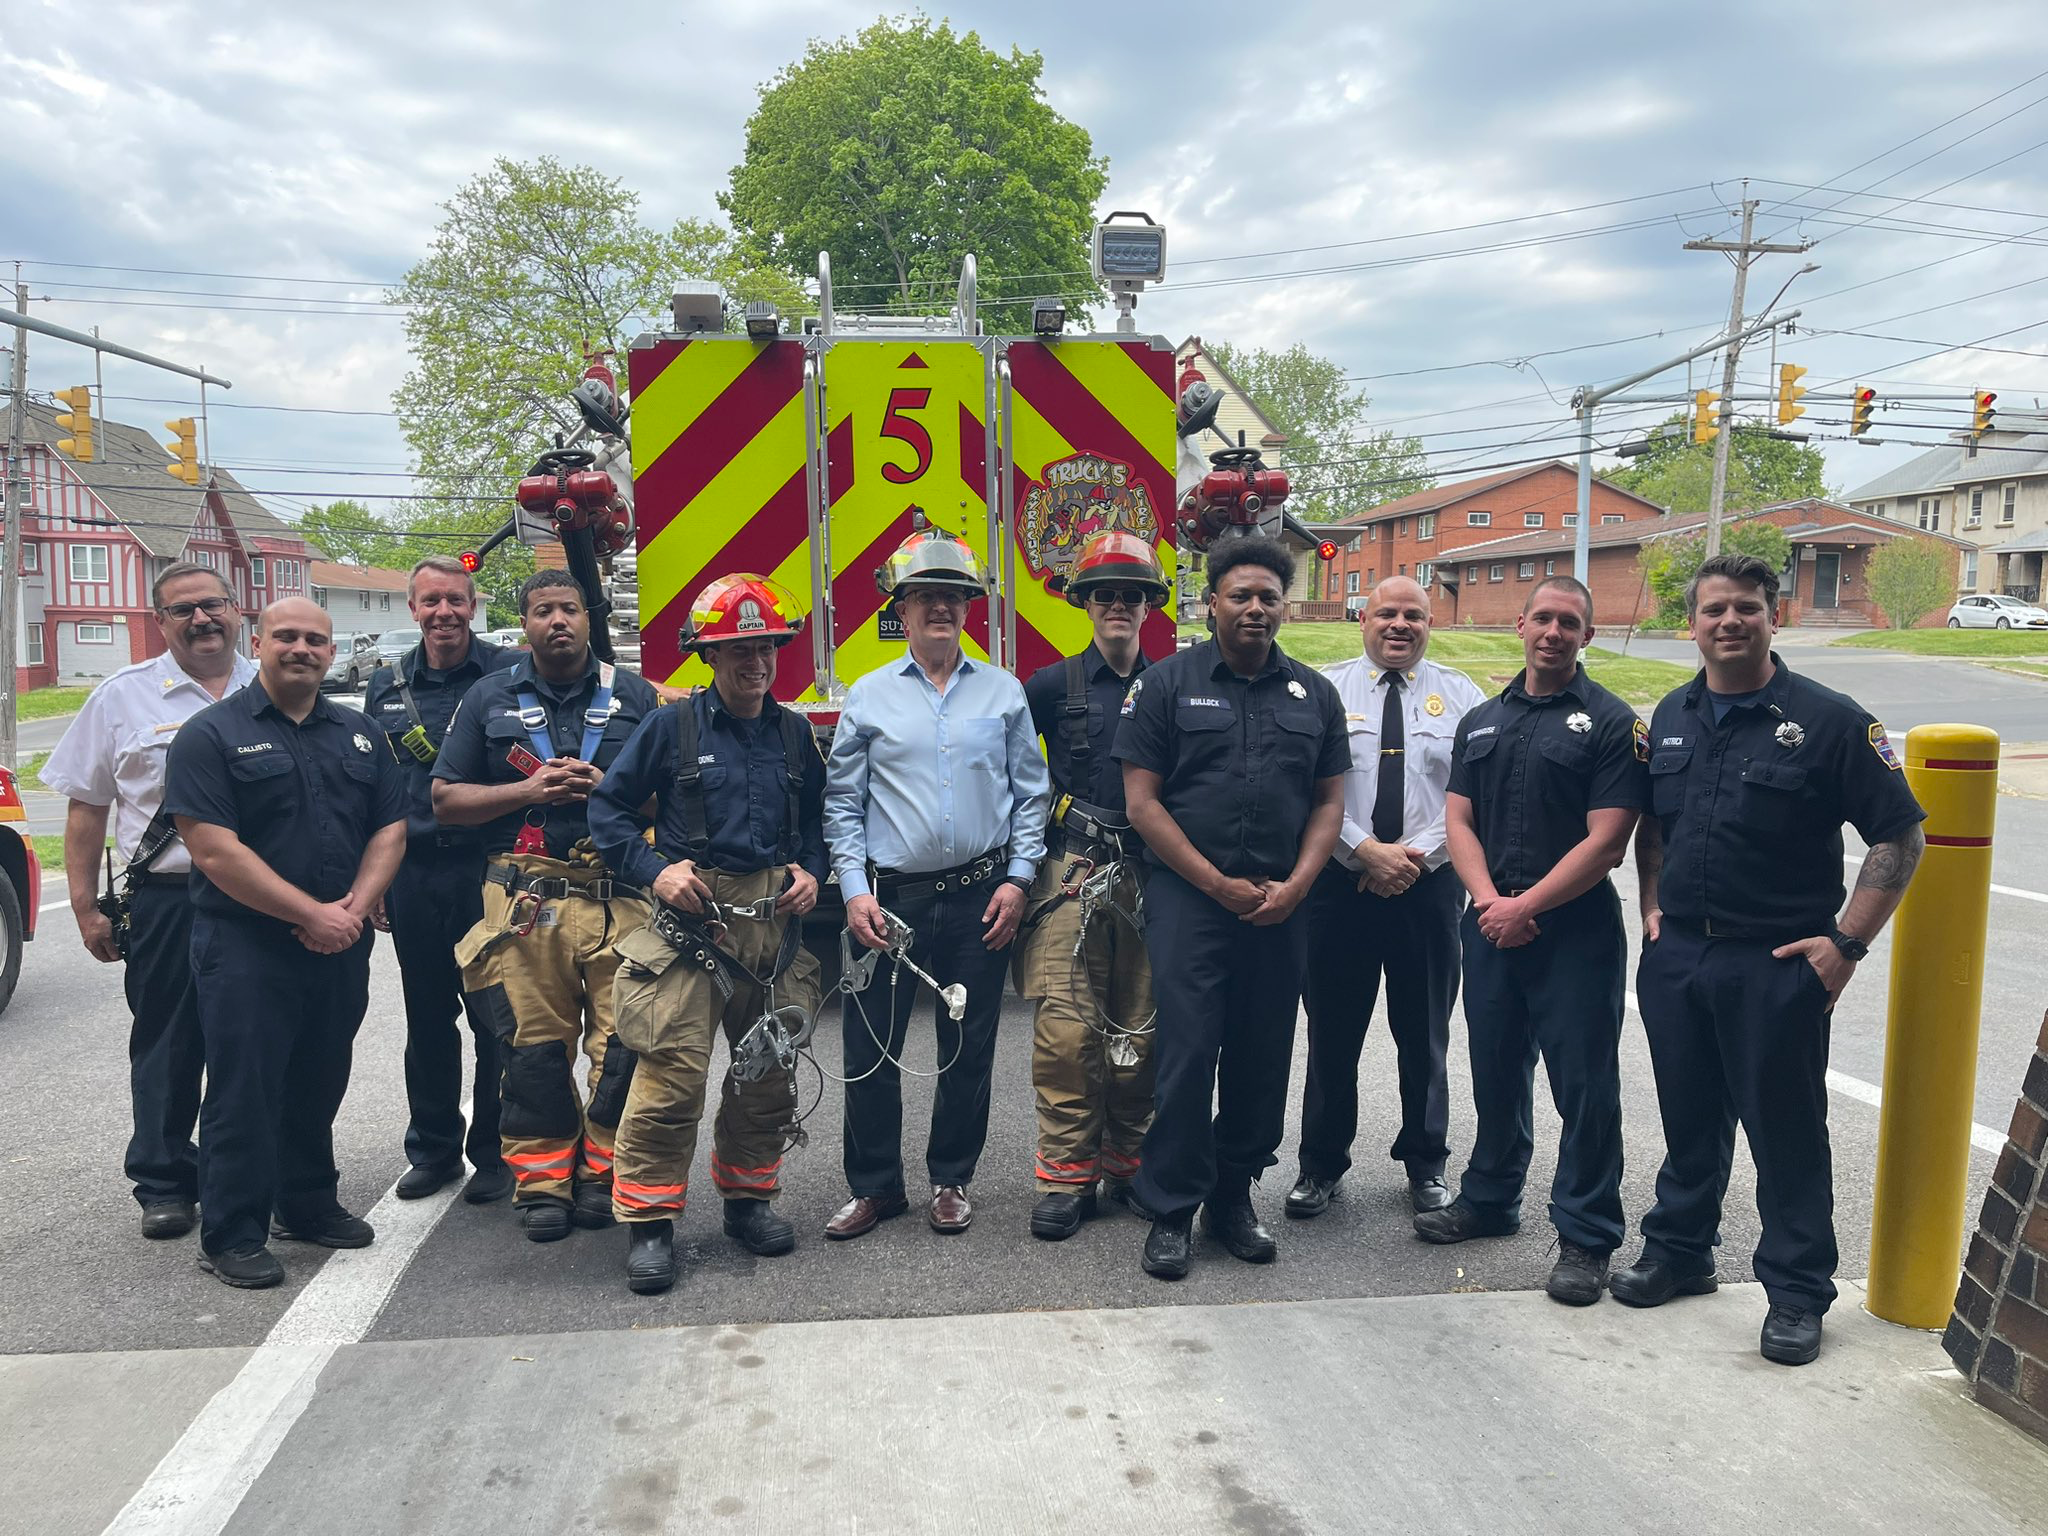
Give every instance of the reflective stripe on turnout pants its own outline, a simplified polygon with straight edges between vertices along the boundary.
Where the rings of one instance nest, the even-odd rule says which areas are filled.
[[[706,1094],[714,1036],[722,1028],[730,1049],[767,1010],[765,990],[727,971],[735,986],[728,1002],[711,972],[661,939],[649,926],[621,941],[622,962],[614,989],[618,1039],[638,1060],[617,1133],[613,1210],[625,1222],[670,1219],[682,1213]],[[741,1083],[726,1071],[715,1123],[710,1175],[722,1198],[770,1199],[778,1192],[784,1126],[793,1114],[789,1075],[777,1066],[758,1082]],[[755,976],[771,972],[790,917],[765,923],[741,918],[730,925],[720,946]],[[698,871],[719,903],[741,905],[781,892],[787,871],[780,866],[750,874]],[[801,947],[775,989],[774,1003],[815,1015],[820,1003],[820,967]]]
[[[483,916],[457,949],[468,1006],[499,1043],[502,1148],[517,1180],[516,1203],[571,1196],[574,1182],[611,1183],[614,1137],[633,1072],[633,1056],[613,1040],[613,992],[620,938],[643,925],[650,914],[646,901],[620,893],[608,903],[577,896],[544,901],[531,931],[521,936],[507,930],[516,900],[523,917],[534,905],[487,881],[482,888]],[[536,876],[592,881],[606,873],[593,855],[567,862],[534,855],[500,854],[491,859]],[[579,1039],[588,1061],[587,1104],[577,1085],[573,1060]]]
[[[1052,906],[1072,858],[1054,854],[1043,862],[1025,914],[1028,926],[1016,952],[1015,979],[1020,996],[1037,1001],[1032,1064],[1037,1122],[1036,1177],[1042,1192],[1084,1192],[1099,1177],[1127,1179],[1136,1174],[1141,1146],[1153,1112],[1152,1019],[1154,1012],[1151,966],[1142,936],[1123,918],[1105,909],[1092,916],[1083,953],[1075,953],[1081,933],[1081,902],[1071,897]],[[1124,911],[1134,910],[1139,884],[1134,866],[1120,864],[1114,894]],[[1113,1033],[1143,1029],[1127,1037],[1131,1058],[1123,1063],[1110,1059]]]

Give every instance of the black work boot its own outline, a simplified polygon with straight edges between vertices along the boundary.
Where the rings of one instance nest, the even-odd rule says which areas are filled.
[[[1271,1263],[1277,1255],[1277,1242],[1271,1233],[1264,1228],[1251,1202],[1247,1186],[1236,1185],[1213,1193],[1204,1206],[1206,1229],[1238,1259],[1250,1263]]]
[[[1586,1306],[1598,1302],[1607,1282],[1611,1250],[1587,1248],[1562,1237],[1559,1243],[1559,1256],[1546,1281],[1545,1290],[1553,1299],[1570,1306]]]
[[[1146,1272],[1161,1280],[1180,1280],[1188,1274],[1191,1263],[1193,1210],[1155,1218],[1143,1249],[1141,1265]]]
[[[1666,1260],[1652,1258],[1647,1253],[1631,1267],[1614,1272],[1609,1278],[1609,1290],[1616,1299],[1630,1306],[1646,1308],[1659,1306],[1679,1295],[1697,1295],[1711,1293],[1718,1289],[1718,1278],[1711,1268],[1703,1273],[1682,1271]]]
[[[197,1259],[198,1267],[230,1286],[249,1289],[267,1288],[279,1284],[284,1278],[284,1268],[265,1246],[252,1244],[238,1247],[215,1254],[201,1249]]]
[[[1318,1216],[1327,1208],[1339,1184],[1339,1178],[1326,1178],[1303,1171],[1286,1198],[1284,1205],[1285,1214],[1290,1218],[1306,1219]]]
[[[1092,1188],[1087,1193],[1049,1192],[1042,1195],[1030,1214],[1029,1225],[1032,1235],[1043,1240],[1056,1241],[1063,1240],[1077,1233],[1084,1222],[1097,1216],[1099,1209],[1097,1197]]]
[[[568,1236],[571,1230],[570,1206],[568,1201],[552,1196],[536,1196],[530,1201],[521,1203],[518,1208],[521,1227],[529,1240],[539,1243],[556,1241]]]
[[[673,1223],[668,1218],[654,1221],[628,1224],[629,1246],[626,1267],[629,1289],[636,1294],[659,1294],[671,1288],[676,1277],[672,1243]]]
[[[571,1219],[576,1226],[590,1231],[613,1225],[612,1190],[609,1183],[582,1182],[574,1185]]]
[[[1820,1353],[1822,1334],[1822,1315],[1797,1305],[1773,1304],[1769,1309],[1760,1334],[1760,1352],[1763,1358],[1779,1364],[1794,1366],[1811,1363]]]
[[[1478,1237],[1510,1237],[1519,1231],[1519,1217],[1506,1217],[1494,1212],[1481,1211],[1460,1196],[1444,1207],[1417,1214],[1412,1221],[1416,1235],[1426,1241],[1439,1244],[1453,1244]]]
[[[728,1198],[723,1203],[723,1231],[752,1253],[762,1256],[778,1256],[790,1252],[795,1245],[795,1232],[792,1224],[774,1211],[769,1201],[755,1198]]]

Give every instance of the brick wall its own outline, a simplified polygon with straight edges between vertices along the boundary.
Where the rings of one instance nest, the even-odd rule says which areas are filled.
[[[1943,1339],[1944,1348],[1971,1384],[1978,1400],[2038,1438],[2048,1441],[2048,1190],[2043,1189],[2044,1146],[2048,1146],[2048,1018],[2044,1018],[2041,1035],[2013,1114],[2009,1134],[1981,1208],[1978,1226],[1970,1241],[1953,1314]]]

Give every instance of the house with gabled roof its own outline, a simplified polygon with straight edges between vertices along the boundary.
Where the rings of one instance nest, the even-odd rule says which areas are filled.
[[[16,686],[20,692],[58,682],[93,681],[165,649],[152,611],[151,586],[158,572],[177,560],[189,561],[219,570],[247,615],[281,596],[305,594],[311,550],[299,532],[262,506],[226,470],[212,469],[201,486],[189,486],[164,472],[169,454],[150,432],[126,423],[103,419],[95,427],[96,457],[83,464],[54,446],[71,433],[56,423],[54,406],[30,399],[23,415],[24,475],[31,500],[23,524]]]
[[[1992,430],[1975,439],[1962,435],[1921,453],[1850,492],[1843,500],[1865,515],[1960,539],[1967,547],[1962,566],[1961,591],[2005,592],[2035,602],[2042,596],[2043,551],[2048,549],[2048,413],[2001,411]]]

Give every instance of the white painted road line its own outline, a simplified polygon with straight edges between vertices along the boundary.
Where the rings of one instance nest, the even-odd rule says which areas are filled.
[[[1873,1108],[1882,1108],[1882,1092],[1879,1086],[1831,1068],[1826,1072],[1826,1084],[1830,1090]],[[1994,1155],[2003,1151],[2008,1139],[2005,1134],[1972,1121],[1969,1140],[1974,1148]],[[1627,1008],[1641,1016],[1637,996],[1632,990],[1624,992]]]
[[[403,1202],[388,1190],[368,1215],[378,1237],[368,1249],[335,1251],[291,1304],[234,1378],[212,1398],[106,1529],[103,1536],[216,1536],[227,1524],[311,1400],[326,1363],[340,1347],[356,1342],[369,1330],[437,1221],[454,1201],[455,1185],[431,1197]]]

